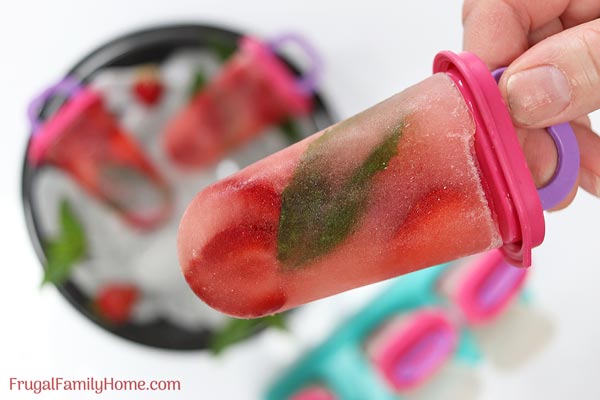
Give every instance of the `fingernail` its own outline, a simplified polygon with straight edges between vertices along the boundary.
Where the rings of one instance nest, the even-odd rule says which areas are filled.
[[[556,115],[562,111],[569,105],[571,96],[571,88],[565,75],[557,68],[553,66],[541,66],[513,74],[509,78],[507,84],[507,98],[512,116],[515,121],[525,126],[540,123]]]

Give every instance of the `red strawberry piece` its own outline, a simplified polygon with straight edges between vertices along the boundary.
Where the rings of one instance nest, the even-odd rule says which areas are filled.
[[[138,100],[143,104],[150,106],[157,104],[163,94],[164,88],[160,81],[155,77],[142,77],[135,82],[133,86],[133,91]]]
[[[477,215],[483,207],[477,195],[452,188],[431,190],[413,208],[411,212],[400,226],[395,240],[396,250],[398,261],[404,265],[419,267],[437,264],[485,249],[490,243],[487,233],[489,228],[483,215]]]
[[[213,308],[230,315],[245,318],[257,317],[277,312],[286,302],[285,292],[282,287],[278,261],[276,257],[277,233],[280,203],[279,197],[273,189],[264,183],[251,183],[228,180],[213,186],[208,190],[221,192],[221,200],[230,206],[226,208],[213,209],[213,212],[233,212],[237,217],[229,222],[200,248],[192,252],[193,256],[184,261],[184,275],[192,290],[204,301]]]
[[[130,317],[132,309],[139,297],[139,292],[136,286],[129,284],[114,283],[103,286],[98,293],[94,302],[95,308],[100,315],[112,323],[121,324],[126,323]]]
[[[241,181],[233,177],[214,184],[205,190],[207,195],[214,195],[218,203],[211,208],[211,213],[227,213],[227,215],[223,215],[225,221],[232,221],[229,217],[233,211],[236,218],[235,222],[237,225],[246,224],[254,225],[261,223],[276,227],[278,225],[281,206],[281,201],[280,196],[269,183],[258,181]]]

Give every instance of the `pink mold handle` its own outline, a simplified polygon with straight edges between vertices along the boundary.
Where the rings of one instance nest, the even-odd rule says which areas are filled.
[[[435,373],[452,355],[458,340],[458,330],[443,311],[435,309],[421,309],[391,321],[378,332],[370,341],[367,350],[375,366],[380,372],[388,383],[398,392],[406,392],[419,386]]]
[[[504,103],[495,79],[501,72],[496,71],[494,77],[482,61],[472,53],[464,52],[457,55],[448,51],[442,51],[435,57],[433,69],[435,73],[444,72],[452,78],[469,107],[476,125],[475,150],[487,199],[497,222],[503,241],[502,251],[510,263],[519,266],[531,266],[531,250],[542,243],[545,231],[543,208],[551,208],[567,196],[576,180],[579,163],[579,153],[573,132],[567,124],[548,128],[556,144],[559,156],[559,165],[550,183],[538,193],[517,138],[507,107]]]
[[[260,134],[270,126],[282,122],[288,118],[306,115],[311,112],[313,91],[317,83],[321,67],[320,60],[314,50],[299,36],[289,34],[280,37],[269,43],[247,36],[240,39],[238,51],[222,66],[221,71],[203,88],[192,99],[169,123],[163,137],[163,145],[171,160],[180,167],[189,169],[206,167],[223,157],[227,152],[236,148]],[[311,61],[312,65],[302,77],[298,78],[288,66],[276,56],[275,51],[289,44],[297,44]]]
[[[83,188],[95,198],[113,209],[125,220],[138,229],[147,230],[162,222],[170,215],[172,202],[170,191],[165,181],[155,168],[131,135],[125,132],[106,108],[100,94],[92,89],[73,83],[72,79],[68,78],[44,92],[32,102],[29,111],[32,127],[32,136],[28,150],[28,160],[35,167],[50,165],[57,167],[69,175]],[[65,94],[69,97],[65,104],[45,122],[38,121],[36,114],[40,106],[57,93]]]

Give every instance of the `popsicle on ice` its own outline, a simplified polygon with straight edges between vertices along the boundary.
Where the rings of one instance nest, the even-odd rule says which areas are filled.
[[[28,158],[34,166],[46,164],[53,165],[65,171],[93,196],[113,209],[130,224],[140,229],[150,229],[165,220],[171,212],[171,193],[166,183],[131,135],[124,132],[115,119],[105,107],[101,95],[93,89],[83,88],[75,93],[54,115],[34,132],[28,154]]]
[[[174,117],[167,127],[163,139],[163,145],[171,159],[180,167],[195,168],[207,166],[220,159],[226,152],[239,146],[264,131],[268,126],[279,123],[289,117],[307,114],[311,109],[312,94],[302,86],[292,72],[273,52],[268,45],[254,38],[245,37],[241,39],[239,49],[226,63],[216,77],[195,95],[187,106]]]

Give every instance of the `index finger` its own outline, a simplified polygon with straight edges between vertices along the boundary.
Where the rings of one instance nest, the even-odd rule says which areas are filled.
[[[533,0],[529,1],[513,0],[465,0],[463,10],[464,41],[463,45],[464,49],[473,52],[483,60],[490,69],[508,65],[515,59],[529,48],[529,34],[560,16],[567,8],[570,0]]]

